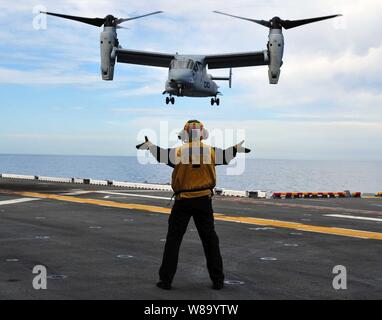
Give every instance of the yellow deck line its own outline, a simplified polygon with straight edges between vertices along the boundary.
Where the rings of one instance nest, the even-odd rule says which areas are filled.
[[[300,223],[277,220],[248,217],[231,216],[215,213],[215,219],[221,221],[250,224],[252,225],[269,226],[317,233],[366,239],[382,240],[382,233],[365,231],[359,230],[330,227],[309,225]],[[57,200],[62,201],[75,203],[88,204],[109,207],[144,211],[167,214],[170,214],[171,210],[172,209],[156,206],[137,204],[125,203],[95,199],[84,198],[80,198],[72,196],[67,196],[52,194],[47,194],[31,192],[22,192],[6,190],[0,190],[0,193],[19,195],[27,197]]]
[[[172,211],[170,208],[166,208],[155,206],[136,204],[125,203],[95,199],[84,198],[80,198],[72,196],[68,196],[52,194],[47,194],[31,192],[20,192],[16,191],[0,190],[0,193],[4,193],[18,195],[24,195],[28,194],[31,197],[46,199],[51,199],[56,200],[76,203],[96,205],[101,206],[119,208],[126,209],[141,210],[158,213],[163,213],[168,214]]]

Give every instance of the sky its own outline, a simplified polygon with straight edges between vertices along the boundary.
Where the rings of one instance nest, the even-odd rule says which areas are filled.
[[[252,157],[267,159],[305,159],[382,160],[382,36],[380,32],[380,15],[382,4],[380,0],[259,1],[247,0],[232,1],[220,0],[182,2],[171,0],[144,0],[140,1],[104,0],[11,1],[0,0],[0,153],[25,154],[137,155],[135,147],[147,132],[153,141],[167,147],[176,144],[176,133],[188,119],[200,119],[210,131],[228,130],[224,141],[215,141],[219,147],[227,147],[238,140],[244,131],[246,145],[253,149]],[[218,10],[253,18],[267,20],[277,15],[285,19],[299,19],[340,13],[343,17],[284,31],[286,46],[280,80],[277,86],[269,85],[267,66],[233,69],[233,88],[229,89],[227,83],[219,82],[222,94],[220,107],[211,107],[209,98],[177,98],[175,106],[166,106],[162,94],[167,76],[167,69],[121,64],[116,65],[114,82],[102,81],[100,73],[99,38],[100,28],[52,17],[47,17],[47,29],[37,30],[34,26],[36,10],[43,7],[52,12],[91,17],[103,17],[109,13],[123,18],[163,9],[163,14],[125,23],[129,29],[118,30],[119,41],[124,48],[172,53],[202,54],[238,52],[265,50],[269,31],[262,26],[211,13]],[[228,75],[228,70],[211,70],[211,74],[218,76]]]

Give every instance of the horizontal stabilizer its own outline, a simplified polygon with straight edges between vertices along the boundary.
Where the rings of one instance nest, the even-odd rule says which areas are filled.
[[[229,77],[213,77],[210,79],[217,81],[229,81],[229,88],[232,88],[232,68],[230,68],[230,72]]]

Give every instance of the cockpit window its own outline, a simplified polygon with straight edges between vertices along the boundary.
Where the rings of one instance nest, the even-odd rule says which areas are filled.
[[[189,59],[190,60],[173,60],[171,63],[170,68],[173,69],[193,69],[195,64],[195,62]]]
[[[194,67],[195,63],[191,60],[189,60],[187,65],[187,69],[191,69],[191,71]]]

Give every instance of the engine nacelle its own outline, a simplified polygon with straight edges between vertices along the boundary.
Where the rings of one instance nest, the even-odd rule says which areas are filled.
[[[280,76],[281,71],[280,69],[283,63],[282,58],[283,60],[284,46],[284,38],[281,29],[271,29],[269,35],[269,40],[268,47],[270,63],[269,64],[269,69],[268,73],[269,77],[269,84],[277,84]]]
[[[100,39],[101,66],[102,79],[108,81],[113,80],[114,74],[115,59],[116,61],[115,55],[112,56],[113,48],[118,47],[118,42],[117,35],[116,31],[114,27],[105,27],[103,32],[101,32]]]

